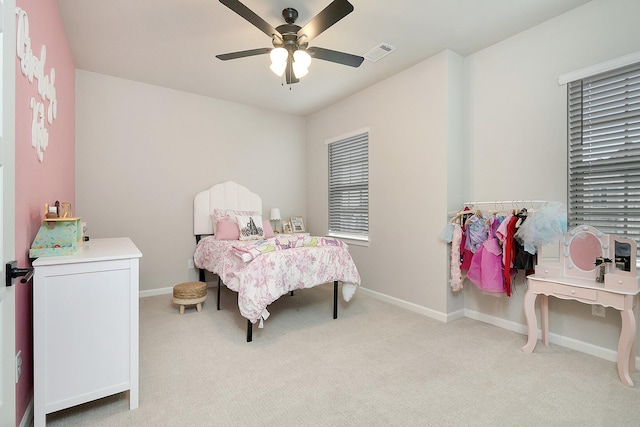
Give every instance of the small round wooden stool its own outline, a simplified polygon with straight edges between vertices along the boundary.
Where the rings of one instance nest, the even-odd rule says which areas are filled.
[[[206,300],[207,292],[207,287],[205,282],[186,282],[173,286],[173,303],[178,304],[181,316],[183,314],[185,305],[196,305],[197,311],[202,312],[202,307],[201,303]]]

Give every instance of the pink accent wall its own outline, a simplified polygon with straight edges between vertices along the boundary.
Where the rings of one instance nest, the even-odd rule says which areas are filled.
[[[37,91],[37,79],[30,83],[20,70],[20,61],[16,54],[16,174],[15,178],[16,194],[15,206],[16,212],[15,236],[16,242],[15,251],[19,266],[30,265],[28,251],[41,223],[45,203],[52,203],[57,200],[71,203],[75,214],[75,68],[57,4],[55,0],[16,0],[16,6],[26,11],[29,22],[29,32],[33,54],[39,58],[42,45],[46,45],[45,75],[50,75],[51,67],[55,69],[55,87],[57,95],[57,117],[52,124],[46,124],[50,138],[42,162],[38,161],[35,148],[31,146],[31,133],[32,111],[29,104],[32,97],[43,102]],[[16,419],[20,423],[33,394],[33,340],[32,283],[26,285],[18,283],[16,290],[16,352],[21,350],[23,360],[22,377],[16,387]]]

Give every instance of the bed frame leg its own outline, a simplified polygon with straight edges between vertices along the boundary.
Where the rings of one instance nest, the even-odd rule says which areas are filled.
[[[338,309],[338,281],[334,281],[334,290],[333,309],[333,319],[337,319]]]
[[[217,296],[217,310],[220,310],[220,297],[221,291],[220,293],[221,285],[221,280],[219,276],[218,278]]]
[[[247,336],[246,341],[248,342],[252,342],[252,324],[250,320],[247,320]]]

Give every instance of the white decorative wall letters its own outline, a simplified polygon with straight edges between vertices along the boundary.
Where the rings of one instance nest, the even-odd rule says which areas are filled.
[[[16,14],[18,18],[17,29],[17,55],[20,60],[20,68],[23,75],[33,84],[34,76],[37,81],[37,91],[40,96],[41,100],[31,97],[30,104],[32,111],[32,124],[31,128],[32,138],[32,145],[36,150],[38,161],[43,162],[44,152],[48,145],[49,137],[46,125],[51,125],[57,116],[57,102],[55,84],[55,68],[50,69],[49,75],[45,75],[46,45],[42,45],[39,58],[33,54],[29,32],[29,24],[27,12],[16,6]]]

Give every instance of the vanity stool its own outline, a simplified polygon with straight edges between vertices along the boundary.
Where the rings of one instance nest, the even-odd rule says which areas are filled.
[[[184,314],[184,309],[185,305],[196,305],[197,311],[202,312],[202,302],[206,301],[207,293],[207,285],[203,282],[186,282],[173,286],[173,303],[180,305],[179,310],[181,315]]]

